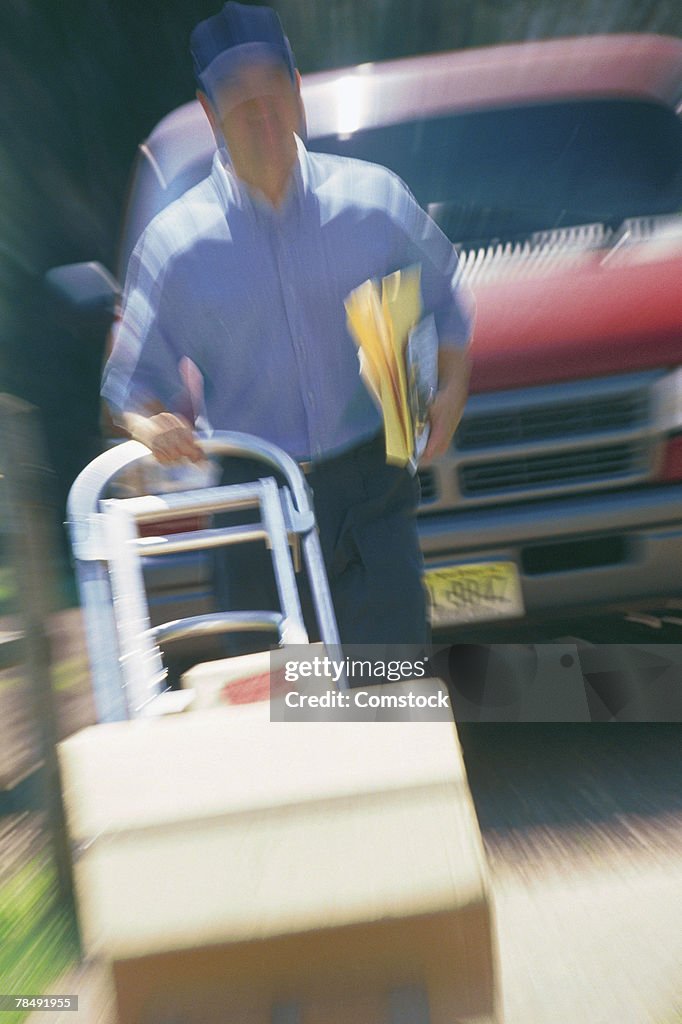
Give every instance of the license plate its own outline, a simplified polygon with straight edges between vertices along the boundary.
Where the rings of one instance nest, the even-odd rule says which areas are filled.
[[[525,610],[517,565],[512,562],[482,562],[427,569],[424,578],[430,597],[430,614],[432,626],[437,627],[523,616]]]

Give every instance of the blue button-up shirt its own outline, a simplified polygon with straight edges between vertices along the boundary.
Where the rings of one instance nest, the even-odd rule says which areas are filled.
[[[101,393],[116,411],[143,411],[152,400],[172,411],[187,412],[187,359],[198,368],[204,380],[204,415],[213,429],[244,431],[261,436],[300,459],[317,459],[339,452],[376,434],[382,421],[360,377],[357,350],[347,328],[344,299],[367,278],[379,278],[412,264],[420,264],[424,312],[434,314],[441,345],[467,345],[471,328],[470,301],[462,289],[455,250],[395,175],[382,167],[347,158],[311,153],[298,141],[298,164],[283,206],[275,208],[236,177],[216,152],[210,176],[160,213],[143,233],[130,259],[121,314]]]

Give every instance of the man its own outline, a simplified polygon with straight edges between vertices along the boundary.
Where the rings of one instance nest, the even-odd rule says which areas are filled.
[[[423,462],[444,453],[458,424],[466,398],[471,317],[467,297],[461,295],[454,249],[392,173],[377,166],[333,156],[308,153],[299,137],[304,121],[299,75],[277,15],[271,9],[228,2],[219,14],[197,25],[190,39],[199,97],[219,144],[210,177],[163,211],[147,228],[131,257],[121,318],[102,390],[122,425],[165,463],[203,458],[190,421],[181,413],[187,405],[181,365],[185,356],[199,368],[204,381],[206,411],[211,428],[245,431],[274,442],[307,467],[342,643],[426,643],[428,633],[414,514],[419,486],[406,470],[386,465],[379,415],[359,376],[357,353],[346,326],[344,299],[359,283],[420,263],[424,311],[434,315],[440,339],[439,388],[431,410],[431,434]],[[268,607],[247,595],[246,607]]]

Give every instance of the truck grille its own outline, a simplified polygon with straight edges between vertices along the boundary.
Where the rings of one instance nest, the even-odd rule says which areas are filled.
[[[470,497],[513,492],[625,477],[645,471],[648,458],[648,448],[642,444],[619,444],[586,449],[568,450],[547,454],[511,458],[470,464],[460,467],[459,477],[462,495]]]
[[[461,451],[555,438],[583,436],[599,431],[622,430],[637,426],[646,420],[647,412],[647,400],[643,391],[611,397],[602,401],[587,400],[563,404],[530,406],[497,414],[475,415],[462,421],[456,437],[457,448]]]

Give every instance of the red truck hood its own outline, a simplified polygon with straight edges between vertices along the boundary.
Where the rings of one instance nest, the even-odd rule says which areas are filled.
[[[678,364],[682,363],[682,248],[678,242],[670,251],[645,245],[624,249],[557,258],[555,267],[546,273],[519,268],[507,274],[501,265],[496,276],[472,285],[477,301],[477,320],[473,347],[472,393],[535,385]]]

